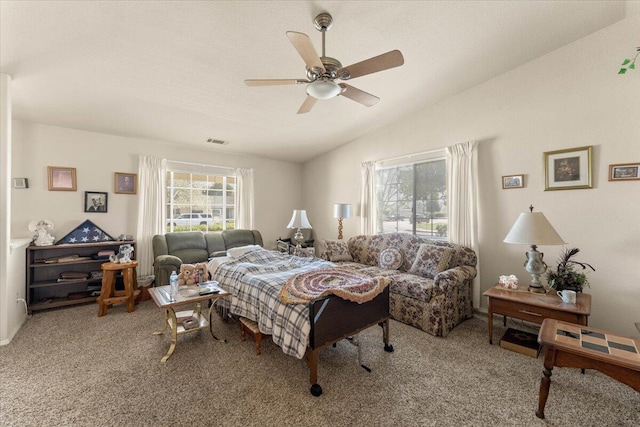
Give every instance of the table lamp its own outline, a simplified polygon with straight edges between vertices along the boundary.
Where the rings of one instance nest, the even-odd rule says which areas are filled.
[[[562,245],[566,243],[563,240],[541,212],[533,212],[533,206],[529,207],[530,212],[521,213],[504,240],[505,243],[516,244],[531,245],[531,249],[526,254],[525,270],[532,276],[532,280],[528,290],[535,293],[545,293],[546,291],[540,280],[540,275],[546,271],[547,267],[543,260],[543,254],[537,251],[537,245]]]
[[[292,217],[289,224],[288,224],[287,228],[292,229],[298,229],[294,236],[296,244],[295,255],[299,254],[301,249],[301,244],[304,239],[301,229],[311,229],[312,227],[307,217],[306,210],[294,210]]]
[[[343,239],[343,226],[342,221],[346,218],[350,218],[351,214],[351,204],[343,204],[337,203],[339,204],[334,204],[333,211],[333,217],[338,219],[338,239]]]

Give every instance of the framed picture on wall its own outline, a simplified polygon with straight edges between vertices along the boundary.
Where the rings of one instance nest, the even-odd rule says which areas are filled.
[[[123,173],[115,172],[115,188],[114,192],[118,194],[137,194],[137,174],[127,173]]]
[[[621,181],[636,180],[640,180],[640,162],[636,163],[616,164],[611,164],[609,167],[609,181]]]
[[[108,193],[102,192],[86,191],[84,201],[84,212],[95,212],[106,213],[108,210]]]
[[[524,174],[518,175],[512,175],[502,176],[502,189],[524,188]]]
[[[48,191],[77,191],[76,182],[76,168],[64,167],[55,167],[47,166],[48,184]]]
[[[547,152],[544,153],[545,176],[545,191],[554,190],[584,189],[592,187],[592,146],[581,147]]]

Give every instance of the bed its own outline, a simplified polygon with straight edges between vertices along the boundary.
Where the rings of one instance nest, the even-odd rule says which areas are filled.
[[[317,397],[323,392],[318,382],[318,353],[322,349],[372,326],[382,325],[384,350],[392,353],[393,347],[389,342],[389,288],[384,284],[380,285],[379,293],[366,302],[356,302],[326,294],[305,303],[284,303],[281,297],[284,287],[297,278],[316,272],[323,272],[326,276],[341,270],[334,263],[316,258],[303,258],[255,247],[244,247],[231,249],[226,257],[214,258],[207,264],[212,279],[219,282],[221,287],[232,294],[230,298],[220,299],[219,303],[232,314],[255,321],[262,333],[271,335],[274,343],[281,347],[284,353],[300,359],[305,358],[309,369],[310,392]]]

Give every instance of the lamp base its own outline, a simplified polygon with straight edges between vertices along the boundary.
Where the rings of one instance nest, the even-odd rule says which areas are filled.
[[[531,285],[528,287],[528,291],[532,293],[546,294],[547,292],[547,291],[544,287],[540,286],[535,286]]]

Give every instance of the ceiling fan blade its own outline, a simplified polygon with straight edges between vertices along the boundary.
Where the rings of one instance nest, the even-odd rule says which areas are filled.
[[[309,95],[308,94],[305,100],[299,109],[297,113],[298,114],[303,114],[308,112],[312,109],[315,104],[317,100],[317,99]]]
[[[400,66],[404,64],[404,59],[402,53],[398,50],[394,50],[380,55],[343,68],[337,71],[338,78],[345,80],[354,78],[392,68]]]
[[[338,84],[343,88],[341,95],[368,107],[371,107],[379,102],[380,98],[363,91],[352,86],[342,83]]]
[[[247,79],[243,82],[248,86],[265,86],[282,85],[286,85],[304,83],[310,83],[306,80],[290,79]]]
[[[287,36],[304,61],[308,69],[318,68],[323,73],[326,71],[309,37],[303,33],[288,31]]]

